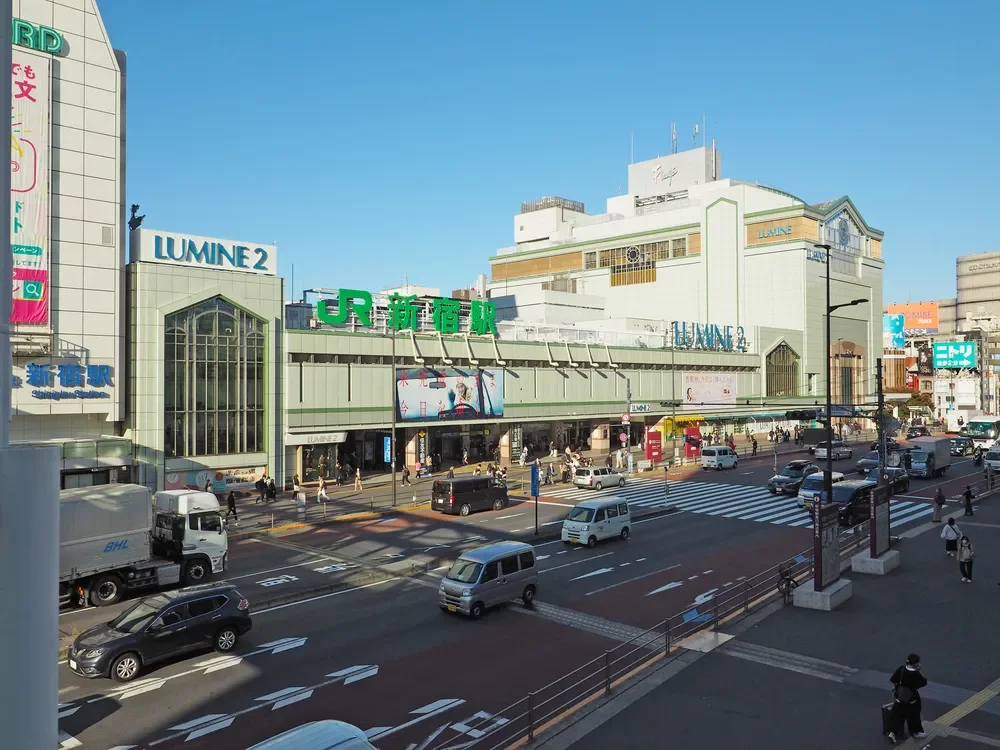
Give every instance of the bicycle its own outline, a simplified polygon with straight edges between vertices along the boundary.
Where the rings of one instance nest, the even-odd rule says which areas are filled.
[[[784,604],[787,605],[792,601],[794,589],[798,587],[798,583],[791,573],[791,566],[783,566],[779,568],[779,579],[777,585],[777,591],[781,594]]]

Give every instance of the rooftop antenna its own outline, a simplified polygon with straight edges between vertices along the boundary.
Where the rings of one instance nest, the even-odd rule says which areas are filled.
[[[693,148],[697,148],[697,138],[699,131],[699,127],[696,123],[693,127]]]
[[[677,154],[677,143],[676,122],[671,122],[671,154]]]

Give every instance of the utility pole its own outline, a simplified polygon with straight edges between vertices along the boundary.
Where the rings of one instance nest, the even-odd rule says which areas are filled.
[[[391,350],[391,359],[392,367],[390,387],[391,391],[392,407],[392,418],[391,425],[390,444],[392,499],[392,505],[394,508],[397,504],[396,471],[396,418],[397,400],[396,369],[395,328],[392,328],[391,339],[392,343]]]
[[[887,480],[887,474],[885,470],[887,465],[885,418],[884,410],[885,406],[883,384],[883,362],[881,358],[876,359],[877,371],[877,419],[876,423],[877,433],[879,460],[879,484],[886,484]]]

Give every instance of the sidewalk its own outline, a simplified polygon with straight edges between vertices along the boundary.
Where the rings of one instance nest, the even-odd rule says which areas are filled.
[[[634,691],[623,691],[616,714],[608,703],[608,718],[596,729],[570,743],[551,741],[543,747],[595,750],[611,747],[626,750],[659,746],[667,736],[675,747],[731,747],[790,750],[808,746],[817,750],[884,748],[890,743],[880,733],[880,705],[890,700],[889,676],[911,651],[919,652],[929,684],[922,692],[924,727],[930,737],[898,745],[909,750],[933,745],[934,750],[1000,746],[1000,660],[996,659],[996,615],[1000,590],[1000,503],[989,498],[972,519],[958,515],[955,520],[977,549],[973,584],[961,583],[957,561],[944,555],[939,524],[928,524],[905,533],[898,546],[903,565],[885,578],[844,573],[853,582],[854,596],[834,612],[825,613],[777,605],[731,629],[723,628],[722,644],[702,655],[692,652],[686,668],[664,668],[646,682],[660,682],[640,697],[627,695],[643,691],[641,681]]]

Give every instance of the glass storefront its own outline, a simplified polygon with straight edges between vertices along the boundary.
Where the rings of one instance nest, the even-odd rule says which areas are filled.
[[[263,450],[264,396],[264,322],[218,296],[165,317],[164,450],[166,457],[220,455],[258,452]]]
[[[331,480],[335,475],[339,444],[331,443],[330,444],[308,445],[302,446],[302,469],[303,473],[301,480],[305,482],[317,482],[321,476]]]

